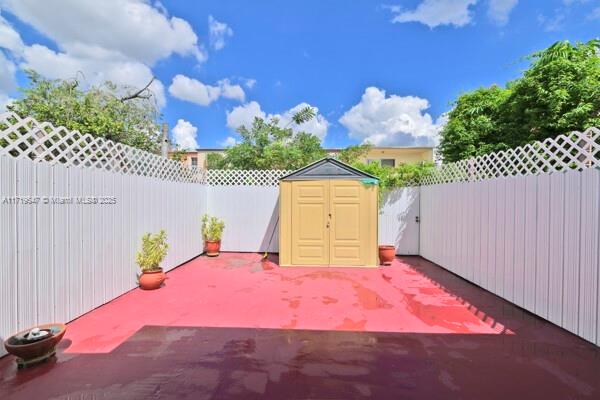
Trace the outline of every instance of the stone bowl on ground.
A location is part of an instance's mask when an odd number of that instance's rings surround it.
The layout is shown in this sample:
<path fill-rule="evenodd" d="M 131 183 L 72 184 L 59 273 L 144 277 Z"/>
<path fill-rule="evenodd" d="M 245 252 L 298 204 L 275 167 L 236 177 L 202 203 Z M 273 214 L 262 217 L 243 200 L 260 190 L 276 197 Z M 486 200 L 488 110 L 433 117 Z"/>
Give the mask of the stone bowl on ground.
<path fill-rule="evenodd" d="M 17 364 L 21 367 L 28 366 L 45 360 L 54 355 L 56 346 L 63 337 L 66 331 L 66 325 L 59 323 L 50 323 L 36 326 L 13 335 L 4 341 L 4 346 L 7 352 L 17 357 Z M 38 328 L 43 331 L 49 331 L 48 335 L 42 338 L 32 341 L 28 341 L 27 334 L 34 328 Z"/>

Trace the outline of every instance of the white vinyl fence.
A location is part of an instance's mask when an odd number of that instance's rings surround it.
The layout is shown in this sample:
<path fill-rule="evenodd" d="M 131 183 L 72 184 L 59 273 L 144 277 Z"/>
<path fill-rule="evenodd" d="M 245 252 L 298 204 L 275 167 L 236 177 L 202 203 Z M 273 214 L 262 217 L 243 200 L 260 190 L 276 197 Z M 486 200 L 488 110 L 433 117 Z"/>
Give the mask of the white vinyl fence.
<path fill-rule="evenodd" d="M 223 251 L 260 252 L 278 252 L 279 238 L 279 189 L 274 179 L 271 186 L 244 186 L 240 185 L 228 186 L 207 186 L 207 212 L 224 220 L 225 224 L 225 229 L 221 245 Z M 416 219 L 419 212 L 419 187 L 398 189 L 390 193 L 385 200 L 379 216 L 379 244 L 392 244 L 396 246 L 397 254 L 414 255 L 419 254 L 419 228 Z"/>
<path fill-rule="evenodd" d="M 246 186 L 236 185 L 234 186 L 207 186 L 207 205 L 208 213 L 224 220 L 225 228 L 221 245 L 223 251 L 260 252 L 278 252 L 279 186 Z"/>
<path fill-rule="evenodd" d="M 0 339 L 5 339 L 8 335 L 38 323 L 70 321 L 137 286 L 135 254 L 140 247 L 142 235 L 147 232 L 156 232 L 162 228 L 167 231 L 170 248 L 162 267 L 168 270 L 202 253 L 199 217 L 206 211 L 205 186 L 195 183 L 174 182 L 149 177 L 108 172 L 101 169 L 69 167 L 59 164 L 38 163 L 26 158 L 18 159 L 8 156 L 0 156 Z M 26 204 L 39 198 L 38 204 Z M 108 204 L 93 204 L 94 201 L 103 201 Z M 81 197 L 85 203 L 77 203 Z"/>
<path fill-rule="evenodd" d="M 419 196 L 420 192 L 420 187 L 406 187 L 398 189 L 392 191 L 385 196 L 380 209 L 378 225 L 378 238 L 379 244 L 393 244 L 396 248 L 396 254 L 401 255 L 419 255 L 419 236 L 420 200 Z"/>
<path fill-rule="evenodd" d="M 421 187 L 421 217 L 420 248 L 421 255 L 464 278 L 600 346 L 599 291 L 600 262 L 599 258 L 600 238 L 600 169 L 590 168 L 582 171 L 575 170 L 557 173 L 503 178 L 474 182 L 459 182 Z"/>

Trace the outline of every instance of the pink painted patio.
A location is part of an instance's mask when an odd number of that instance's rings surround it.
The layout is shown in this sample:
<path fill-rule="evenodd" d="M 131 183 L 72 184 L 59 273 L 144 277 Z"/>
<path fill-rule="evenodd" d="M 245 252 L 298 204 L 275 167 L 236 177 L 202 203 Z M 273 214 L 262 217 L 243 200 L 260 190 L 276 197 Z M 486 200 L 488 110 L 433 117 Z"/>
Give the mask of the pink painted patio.
<path fill-rule="evenodd" d="M 419 257 L 397 257 L 392 266 L 374 269 L 352 268 L 279 268 L 275 258 L 264 264 L 259 254 L 224 253 L 218 258 L 199 257 L 170 272 L 166 285 L 157 291 L 133 290 L 70 323 L 56 360 L 17 373 L 12 356 L 0 359 L 0 390 L 3 399 L 62 398 L 86 394 L 114 399 L 171 398 L 237 398 L 241 399 L 324 398 L 499 398 L 597 398 L 600 388 L 597 372 L 600 360 L 596 347 Z"/>

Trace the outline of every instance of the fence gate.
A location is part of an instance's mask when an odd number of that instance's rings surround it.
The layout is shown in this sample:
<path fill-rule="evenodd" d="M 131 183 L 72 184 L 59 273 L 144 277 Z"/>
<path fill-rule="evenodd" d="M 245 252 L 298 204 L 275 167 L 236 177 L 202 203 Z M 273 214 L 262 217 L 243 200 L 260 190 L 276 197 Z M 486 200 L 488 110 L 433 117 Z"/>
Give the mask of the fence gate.
<path fill-rule="evenodd" d="M 379 219 L 379 244 L 393 244 L 396 248 L 396 254 L 401 255 L 419 255 L 420 217 L 420 187 L 406 187 L 390 192 L 383 200 L 383 204 L 381 207 Z"/>

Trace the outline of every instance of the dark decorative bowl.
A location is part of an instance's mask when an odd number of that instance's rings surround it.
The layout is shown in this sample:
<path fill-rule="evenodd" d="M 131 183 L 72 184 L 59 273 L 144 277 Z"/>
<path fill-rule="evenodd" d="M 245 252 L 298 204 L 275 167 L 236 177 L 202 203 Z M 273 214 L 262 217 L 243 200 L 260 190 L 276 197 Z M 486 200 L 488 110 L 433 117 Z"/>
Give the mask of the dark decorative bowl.
<path fill-rule="evenodd" d="M 46 359 L 55 354 L 55 347 L 63 337 L 66 331 L 66 326 L 60 322 L 35 326 L 41 330 L 48 330 L 50 335 L 32 342 L 27 342 L 25 339 L 28 332 L 35 327 L 22 331 L 10 337 L 4 341 L 4 346 L 7 352 L 19 358 L 17 362 L 20 367 L 29 365 Z"/>

